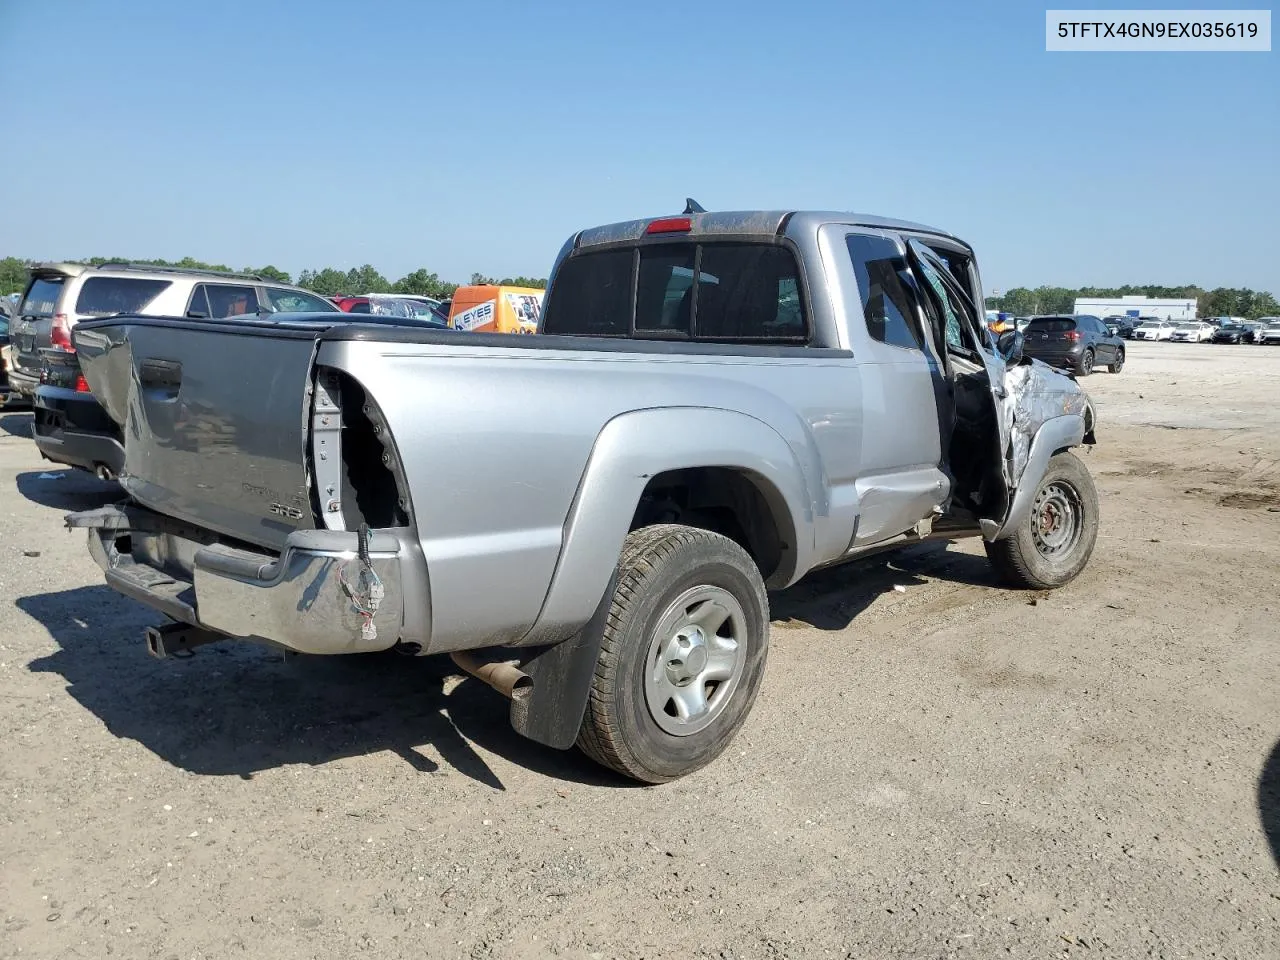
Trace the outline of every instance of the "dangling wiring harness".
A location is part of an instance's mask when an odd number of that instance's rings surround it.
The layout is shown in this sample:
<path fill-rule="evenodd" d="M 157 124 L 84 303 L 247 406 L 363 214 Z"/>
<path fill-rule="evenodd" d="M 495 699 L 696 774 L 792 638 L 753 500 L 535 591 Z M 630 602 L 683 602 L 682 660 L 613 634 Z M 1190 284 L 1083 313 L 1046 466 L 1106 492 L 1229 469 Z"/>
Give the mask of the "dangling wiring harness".
<path fill-rule="evenodd" d="M 351 605 L 351 609 L 361 617 L 361 639 L 366 640 L 375 640 L 378 632 L 373 619 L 385 594 L 384 584 L 374 570 L 369 553 L 367 524 L 362 522 L 357 532 L 357 557 L 342 563 L 338 568 L 339 582 Z M 357 563 L 359 568 L 354 581 L 349 577 L 348 569 L 352 563 Z"/>

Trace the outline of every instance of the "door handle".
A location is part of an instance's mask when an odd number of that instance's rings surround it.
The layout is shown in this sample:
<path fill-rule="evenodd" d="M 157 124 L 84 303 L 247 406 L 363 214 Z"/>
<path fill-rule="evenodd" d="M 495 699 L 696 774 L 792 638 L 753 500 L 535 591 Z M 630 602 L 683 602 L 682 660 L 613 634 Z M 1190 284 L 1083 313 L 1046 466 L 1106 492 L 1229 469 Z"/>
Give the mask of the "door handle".
<path fill-rule="evenodd" d="M 154 359 L 144 359 L 139 365 L 139 381 L 144 391 L 157 399 L 166 400 L 176 399 L 180 388 L 182 371 L 182 364 L 177 361 Z"/>

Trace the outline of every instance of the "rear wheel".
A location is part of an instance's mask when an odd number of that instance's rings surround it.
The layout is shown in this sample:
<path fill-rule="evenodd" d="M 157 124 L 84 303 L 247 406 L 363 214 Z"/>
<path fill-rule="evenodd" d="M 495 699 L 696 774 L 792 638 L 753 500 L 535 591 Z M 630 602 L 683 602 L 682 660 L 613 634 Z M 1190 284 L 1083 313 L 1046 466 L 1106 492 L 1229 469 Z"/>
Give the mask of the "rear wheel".
<path fill-rule="evenodd" d="M 1081 376 L 1086 376 L 1092 373 L 1094 362 L 1094 353 L 1091 348 L 1087 348 L 1082 354 L 1075 367 L 1076 373 Z"/>
<path fill-rule="evenodd" d="M 1013 586 L 1035 589 L 1051 589 L 1062 586 L 1074 579 L 1088 563 L 1097 538 L 1099 510 L 1096 488 L 1086 466 L 1070 452 L 1063 452 L 1052 457 L 1037 490 L 1029 516 L 1008 537 L 985 544 L 988 557 L 1003 580 Z"/>
<path fill-rule="evenodd" d="M 680 525 L 662 524 L 634 530 L 624 542 L 614 594 L 577 746 L 592 759 L 625 775 L 649 784 L 670 781 L 704 766 L 721 753 L 743 725 L 757 695 L 767 656 L 769 614 L 764 584 L 753 560 L 737 543 L 715 532 Z"/>
<path fill-rule="evenodd" d="M 1108 368 L 1110 373 L 1115 374 L 1120 373 L 1123 368 L 1125 361 L 1125 352 L 1123 348 L 1118 348 L 1114 360 L 1110 363 Z"/>

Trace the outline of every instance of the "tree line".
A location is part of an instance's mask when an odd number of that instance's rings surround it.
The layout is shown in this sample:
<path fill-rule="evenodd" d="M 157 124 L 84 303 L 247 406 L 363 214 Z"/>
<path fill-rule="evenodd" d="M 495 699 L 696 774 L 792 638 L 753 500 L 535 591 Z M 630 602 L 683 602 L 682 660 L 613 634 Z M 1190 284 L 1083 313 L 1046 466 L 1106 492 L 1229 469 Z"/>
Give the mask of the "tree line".
<path fill-rule="evenodd" d="M 1000 296 L 987 298 L 986 307 L 1022 316 L 1072 312 L 1076 298 L 1105 298 L 1125 296 L 1197 300 L 1197 316 L 1239 316 L 1248 319 L 1280 315 L 1280 304 L 1271 293 L 1243 288 L 1217 288 L 1209 291 L 1194 285 L 1177 287 L 1128 285 L 1114 288 L 1086 287 L 1075 289 L 1048 286 L 1012 288 Z M 449 299 L 460 284 L 442 280 L 436 273 L 420 268 L 392 282 L 370 264 L 346 270 L 336 268 L 304 269 L 294 282 L 290 274 L 271 265 L 245 268 L 240 272 L 256 274 L 273 281 L 296 284 L 323 296 L 387 293 L 410 294 Z M 23 291 L 30 261 L 15 257 L 0 258 L 0 295 Z M 544 288 L 547 280 L 520 276 L 497 278 L 474 272 L 468 282 Z M 177 261 L 157 260 L 136 260 L 132 262 L 171 267 L 232 271 L 226 264 L 210 264 L 187 257 Z M 81 262 L 97 265 L 129 258 L 93 257 Z"/>
<path fill-rule="evenodd" d="M 1073 312 L 1076 298 L 1115 298 L 1123 296 L 1140 296 L 1163 299 L 1196 299 L 1198 317 L 1235 316 L 1251 320 L 1264 316 L 1280 316 L 1280 304 L 1271 293 L 1243 288 L 1218 288 L 1207 290 L 1194 285 L 1175 287 L 1153 285 L 1145 286 L 1127 285 L 1113 288 L 1083 287 L 1077 289 L 1043 286 L 1032 289 L 1021 287 L 1010 289 L 1000 296 L 986 298 L 987 308 L 1024 316 Z"/>
<path fill-rule="evenodd" d="M 441 280 L 438 275 L 422 268 L 391 282 L 369 263 L 346 271 L 331 267 L 302 270 L 295 282 L 289 273 L 271 265 L 260 267 L 246 267 L 238 271 L 224 264 L 211 264 L 188 257 L 175 261 L 159 259 L 134 260 L 120 257 L 91 257 L 77 262 L 98 266 L 110 262 L 128 262 L 159 266 L 255 274 L 279 283 L 292 283 L 326 297 L 375 293 L 411 294 L 443 299 L 451 297 L 460 284 Z M 23 291 L 31 261 L 15 257 L 0 258 L 0 295 Z M 520 276 L 497 278 L 474 272 L 468 283 L 546 288 L 546 280 Z"/>

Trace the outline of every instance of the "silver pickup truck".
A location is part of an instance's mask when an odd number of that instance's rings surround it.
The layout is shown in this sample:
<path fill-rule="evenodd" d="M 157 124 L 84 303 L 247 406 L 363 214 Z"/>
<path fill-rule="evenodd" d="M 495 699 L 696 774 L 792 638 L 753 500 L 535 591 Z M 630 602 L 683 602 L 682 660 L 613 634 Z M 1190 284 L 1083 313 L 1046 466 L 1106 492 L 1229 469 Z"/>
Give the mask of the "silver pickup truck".
<path fill-rule="evenodd" d="M 211 322 L 124 316 L 79 324 L 73 338 L 87 382 L 125 435 L 124 503 L 69 516 L 112 586 L 170 618 L 147 634 L 157 655 L 227 638 L 248 638 L 303 653 L 452 653 L 459 666 L 510 696 L 513 727 L 539 743 L 572 746 L 631 778 L 660 783 L 693 771 L 719 754 L 744 722 L 761 684 L 769 637 L 768 589 L 786 588 L 808 572 L 900 544 L 981 536 L 993 564 L 1010 584 L 1045 589 L 1068 583 L 1086 564 L 1097 536 L 1097 494 L 1087 470 L 1069 449 L 1092 440 L 1092 407 L 1075 381 L 1023 356 L 1016 331 L 993 343 L 982 321 L 981 285 L 972 248 L 952 235 L 918 224 L 850 214 L 760 211 L 662 216 L 580 231 L 565 244 L 554 266 L 537 336 L 522 337 L 363 326 L 327 315 Z"/>

